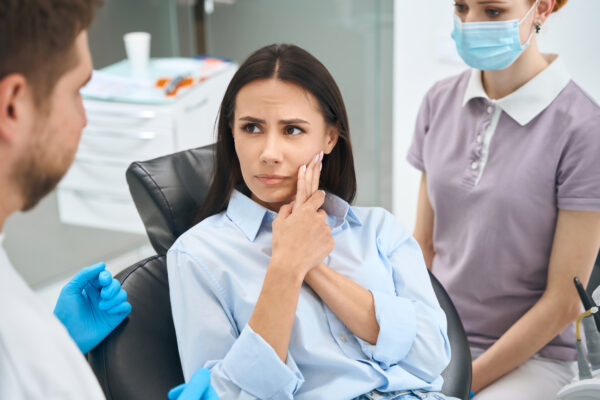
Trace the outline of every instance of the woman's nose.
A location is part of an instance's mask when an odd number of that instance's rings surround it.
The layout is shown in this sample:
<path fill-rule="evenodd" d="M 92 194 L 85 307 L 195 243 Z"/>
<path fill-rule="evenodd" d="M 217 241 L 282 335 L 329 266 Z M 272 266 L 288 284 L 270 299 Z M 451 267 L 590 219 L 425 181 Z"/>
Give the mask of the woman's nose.
<path fill-rule="evenodd" d="M 474 22 L 479 22 L 483 20 L 480 15 L 479 17 L 474 11 L 468 10 L 466 14 L 463 18 L 462 21 L 463 23 Z"/>
<path fill-rule="evenodd" d="M 261 162 L 269 164 L 276 163 L 280 163 L 282 160 L 282 148 L 279 138 L 274 134 L 266 133 L 264 142 L 260 158 L 261 158 Z"/>

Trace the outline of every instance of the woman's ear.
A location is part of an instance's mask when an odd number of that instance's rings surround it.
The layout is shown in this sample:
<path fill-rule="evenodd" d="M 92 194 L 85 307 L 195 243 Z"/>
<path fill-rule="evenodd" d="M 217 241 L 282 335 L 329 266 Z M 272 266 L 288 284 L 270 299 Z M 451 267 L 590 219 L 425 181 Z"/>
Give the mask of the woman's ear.
<path fill-rule="evenodd" d="M 325 137 L 325 143 L 323 152 L 326 154 L 330 154 L 334 148 L 337 143 L 339 136 L 339 123 L 334 126 L 332 125 L 327 127 L 327 131 Z"/>
<path fill-rule="evenodd" d="M 536 8 L 537 8 L 537 12 L 539 16 L 537 19 L 534 16 L 534 24 L 536 23 L 543 24 L 552 12 L 555 4 L 555 0 L 541 0 L 538 4 Z"/>

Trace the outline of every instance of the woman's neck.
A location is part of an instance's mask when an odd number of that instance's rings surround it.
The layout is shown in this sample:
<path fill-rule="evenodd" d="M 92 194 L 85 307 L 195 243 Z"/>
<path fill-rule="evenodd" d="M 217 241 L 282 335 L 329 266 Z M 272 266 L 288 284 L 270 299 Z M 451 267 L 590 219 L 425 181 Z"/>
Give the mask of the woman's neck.
<path fill-rule="evenodd" d="M 539 51 L 535 38 L 532 38 L 530 45 L 512 65 L 502 70 L 495 70 L 483 71 L 482 76 L 482 84 L 489 98 L 494 99 L 500 99 L 514 92 L 529 81 L 548 66 L 550 64 Z"/>
<path fill-rule="evenodd" d="M 276 203 L 268 203 L 261 200 L 253 193 L 252 193 L 250 197 L 252 200 L 264 207 L 276 213 L 279 213 L 280 208 L 284 205 L 290 203 L 293 199 L 290 200 L 286 202 Z"/>

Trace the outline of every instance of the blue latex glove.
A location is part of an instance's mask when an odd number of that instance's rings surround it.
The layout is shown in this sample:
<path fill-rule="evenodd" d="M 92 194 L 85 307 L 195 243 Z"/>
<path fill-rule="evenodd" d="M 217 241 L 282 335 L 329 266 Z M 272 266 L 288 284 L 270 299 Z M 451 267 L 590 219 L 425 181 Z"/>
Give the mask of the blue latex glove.
<path fill-rule="evenodd" d="M 126 301 L 127 295 L 117 280 L 112 278 L 110 272 L 106 270 L 104 263 L 99 263 L 83 269 L 62 289 L 53 312 L 67 329 L 69 333 L 84 355 L 96 346 L 125 319 L 131 311 L 131 305 Z"/>
<path fill-rule="evenodd" d="M 475 394 L 471 389 L 469 396 L 470 400 L 471 399 L 475 396 Z"/>
<path fill-rule="evenodd" d="M 168 400 L 219 400 L 218 396 L 210 384 L 210 371 L 205 368 L 201 368 L 195 372 L 195 373 L 187 384 L 182 384 L 172 389 L 168 393 Z"/>

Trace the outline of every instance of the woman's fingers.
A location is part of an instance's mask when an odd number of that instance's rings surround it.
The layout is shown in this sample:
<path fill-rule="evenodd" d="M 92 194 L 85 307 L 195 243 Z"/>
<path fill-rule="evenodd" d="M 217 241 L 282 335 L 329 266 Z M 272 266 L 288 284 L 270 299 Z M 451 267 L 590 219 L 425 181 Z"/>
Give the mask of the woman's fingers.
<path fill-rule="evenodd" d="M 313 195 L 318 189 L 320 178 L 321 165 L 323 154 L 323 152 L 320 152 L 306 164 L 301 166 L 298 172 L 297 189 L 295 203 L 296 207 L 298 207 L 305 203 L 307 199 Z"/>
<path fill-rule="evenodd" d="M 318 190 L 310 196 L 307 201 L 306 204 L 309 208 L 315 211 L 318 211 L 321 206 L 323 205 L 325 198 L 325 192 L 321 190 Z"/>
<path fill-rule="evenodd" d="M 318 172 L 315 168 L 319 159 L 319 154 L 316 154 L 307 165 L 307 169 L 305 177 L 306 198 L 310 197 L 314 191 L 313 188 L 313 176 Z"/>
<path fill-rule="evenodd" d="M 297 206 L 301 205 L 305 202 L 306 198 L 306 186 L 305 177 L 307 168 L 306 165 L 302 165 L 299 169 L 298 173 L 296 198 L 295 201 Z"/>
<path fill-rule="evenodd" d="M 327 215 L 325 211 L 323 209 L 319 209 L 317 212 L 317 213 L 323 222 L 326 222 Z"/>
<path fill-rule="evenodd" d="M 320 178 L 322 166 L 323 153 L 322 151 L 317 155 L 318 159 L 315 165 L 312 180 L 310 187 L 312 188 L 311 193 L 311 194 L 317 191 L 319 187 Z"/>
<path fill-rule="evenodd" d="M 286 204 L 280 207 L 277 218 L 286 218 L 292 213 L 295 202 L 290 202 L 292 203 Z"/>

